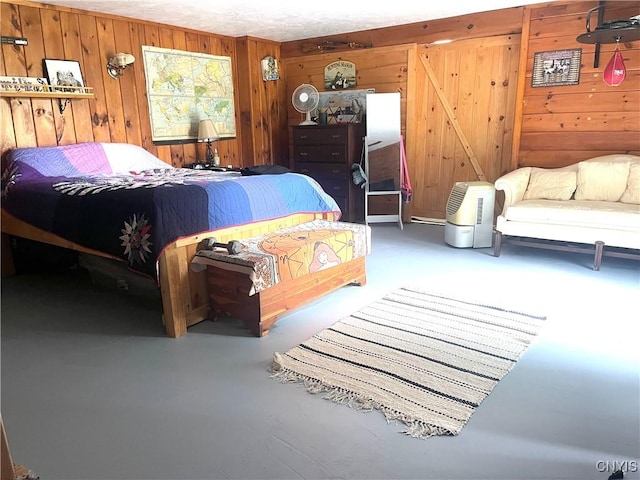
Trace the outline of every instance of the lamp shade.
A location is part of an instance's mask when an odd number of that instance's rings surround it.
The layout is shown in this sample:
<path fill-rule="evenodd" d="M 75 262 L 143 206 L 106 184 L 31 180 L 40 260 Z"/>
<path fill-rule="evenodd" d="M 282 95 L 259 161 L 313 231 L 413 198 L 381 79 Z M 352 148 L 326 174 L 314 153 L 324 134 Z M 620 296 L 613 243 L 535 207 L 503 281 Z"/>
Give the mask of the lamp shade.
<path fill-rule="evenodd" d="M 218 139 L 219 137 L 218 133 L 213 123 L 210 119 L 204 119 L 199 122 L 198 137 L 198 141 L 213 141 Z"/>
<path fill-rule="evenodd" d="M 135 56 L 121 52 L 115 55 L 115 56 L 111 58 L 110 63 L 118 67 L 125 67 L 135 62 Z"/>

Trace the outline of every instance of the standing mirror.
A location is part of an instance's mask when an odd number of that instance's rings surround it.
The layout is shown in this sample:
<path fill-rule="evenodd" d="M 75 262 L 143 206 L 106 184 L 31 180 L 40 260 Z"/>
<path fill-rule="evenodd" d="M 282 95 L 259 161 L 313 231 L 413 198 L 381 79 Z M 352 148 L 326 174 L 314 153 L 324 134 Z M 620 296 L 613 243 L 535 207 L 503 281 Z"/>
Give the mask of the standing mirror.
<path fill-rule="evenodd" d="M 365 189 L 365 223 L 390 222 L 397 222 L 402 230 L 401 160 L 401 118 L 400 93 L 367 94 L 367 110 L 365 146 L 365 169 L 368 179 Z"/>

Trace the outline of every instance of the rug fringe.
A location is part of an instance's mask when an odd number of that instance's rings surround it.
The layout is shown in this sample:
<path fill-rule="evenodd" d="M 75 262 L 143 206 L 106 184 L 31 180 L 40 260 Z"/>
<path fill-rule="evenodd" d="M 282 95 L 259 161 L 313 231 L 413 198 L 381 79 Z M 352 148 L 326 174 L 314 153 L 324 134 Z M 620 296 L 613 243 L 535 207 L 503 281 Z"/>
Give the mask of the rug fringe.
<path fill-rule="evenodd" d="M 388 422 L 400 422 L 408 427 L 402 433 L 415 438 L 429 438 L 433 436 L 452 436 L 458 434 L 442 427 L 429 424 L 406 415 L 380 404 L 369 398 L 364 397 L 346 389 L 325 384 L 322 380 L 297 373 L 282 366 L 282 355 L 276 352 L 269 370 L 272 378 L 282 383 L 301 383 L 310 394 L 325 394 L 323 398 L 339 404 L 345 405 L 360 411 L 369 412 L 375 409 L 380 411 Z"/>

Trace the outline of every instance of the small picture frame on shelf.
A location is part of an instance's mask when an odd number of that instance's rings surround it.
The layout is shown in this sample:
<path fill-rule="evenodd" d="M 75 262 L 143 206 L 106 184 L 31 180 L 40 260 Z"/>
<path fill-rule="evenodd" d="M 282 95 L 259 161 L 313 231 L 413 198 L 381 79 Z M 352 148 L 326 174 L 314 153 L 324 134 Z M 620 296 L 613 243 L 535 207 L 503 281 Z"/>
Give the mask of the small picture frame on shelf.
<path fill-rule="evenodd" d="M 51 92 L 79 93 L 85 93 L 85 87 L 80 67 L 80 63 L 74 60 L 44 59 L 43 64 L 44 76 L 48 79 Z"/>

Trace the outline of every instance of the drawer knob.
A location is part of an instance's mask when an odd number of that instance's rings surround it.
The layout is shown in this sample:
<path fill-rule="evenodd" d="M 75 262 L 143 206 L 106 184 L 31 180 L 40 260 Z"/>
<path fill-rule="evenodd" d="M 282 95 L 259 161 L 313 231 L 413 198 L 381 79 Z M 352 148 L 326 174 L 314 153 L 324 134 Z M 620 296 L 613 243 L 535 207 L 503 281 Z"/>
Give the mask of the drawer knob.
<path fill-rule="evenodd" d="M 300 152 L 299 154 L 301 157 L 306 156 L 308 156 L 308 152 Z"/>
<path fill-rule="evenodd" d="M 337 152 L 333 151 L 335 152 L 331 152 L 331 155 L 335 157 L 336 156 L 340 156 L 341 154 L 341 152 Z"/>
<path fill-rule="evenodd" d="M 300 135 L 300 138 L 303 139 L 307 139 L 308 137 L 308 135 Z"/>

